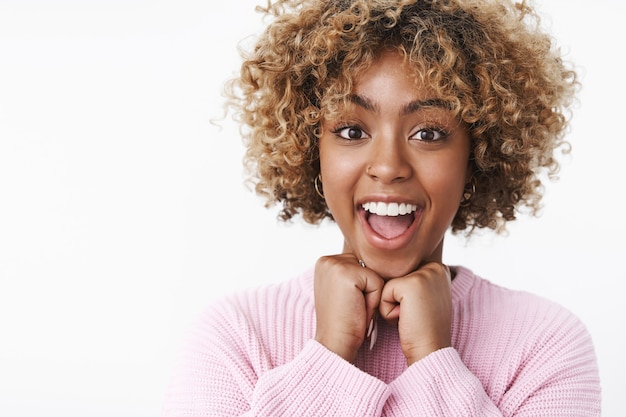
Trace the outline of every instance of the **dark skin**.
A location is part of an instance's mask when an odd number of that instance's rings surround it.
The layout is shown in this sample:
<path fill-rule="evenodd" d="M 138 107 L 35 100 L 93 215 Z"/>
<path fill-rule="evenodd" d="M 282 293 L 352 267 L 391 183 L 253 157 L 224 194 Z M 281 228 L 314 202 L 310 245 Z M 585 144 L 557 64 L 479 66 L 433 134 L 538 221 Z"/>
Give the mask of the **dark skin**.
<path fill-rule="evenodd" d="M 351 105 L 343 109 L 336 119 L 323 121 L 319 143 L 321 172 L 325 200 L 344 236 L 344 248 L 341 254 L 319 258 L 315 270 L 316 340 L 349 362 L 354 362 L 358 351 L 366 339 L 371 320 L 375 316 L 397 326 L 402 350 L 409 366 L 437 350 L 451 346 L 451 271 L 442 262 L 443 238 L 457 211 L 468 175 L 470 141 L 467 128 L 425 88 L 416 84 L 397 52 L 384 52 L 374 64 L 357 78 Z"/>
<path fill-rule="evenodd" d="M 360 266 L 356 257 L 350 253 L 319 258 L 315 270 L 315 298 L 317 317 L 316 340 L 349 362 L 354 362 L 359 349 L 364 342 L 370 322 L 375 314 L 392 324 L 397 326 L 400 336 L 401 347 L 409 366 L 436 350 L 450 346 L 451 307 L 450 272 L 448 267 L 440 263 L 430 262 L 408 275 L 384 281 L 375 271 Z"/>

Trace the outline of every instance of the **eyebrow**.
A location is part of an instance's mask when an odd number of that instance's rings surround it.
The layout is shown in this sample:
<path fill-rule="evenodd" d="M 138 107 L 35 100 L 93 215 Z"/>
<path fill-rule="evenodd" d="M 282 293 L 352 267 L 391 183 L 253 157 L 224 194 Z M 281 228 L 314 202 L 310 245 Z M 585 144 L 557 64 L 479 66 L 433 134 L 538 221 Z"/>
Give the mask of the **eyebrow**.
<path fill-rule="evenodd" d="M 380 109 L 378 105 L 374 104 L 369 98 L 355 94 L 351 94 L 349 97 L 349 101 L 361 107 L 366 110 L 378 113 Z"/>
<path fill-rule="evenodd" d="M 448 110 L 452 109 L 449 103 L 440 99 L 425 99 L 423 100 L 415 100 L 408 103 L 401 108 L 400 115 L 404 116 L 416 112 L 425 107 L 439 107 Z M 350 101 L 366 110 L 377 113 L 380 111 L 380 107 L 370 99 L 366 97 L 355 94 L 351 94 L 349 97 Z"/>

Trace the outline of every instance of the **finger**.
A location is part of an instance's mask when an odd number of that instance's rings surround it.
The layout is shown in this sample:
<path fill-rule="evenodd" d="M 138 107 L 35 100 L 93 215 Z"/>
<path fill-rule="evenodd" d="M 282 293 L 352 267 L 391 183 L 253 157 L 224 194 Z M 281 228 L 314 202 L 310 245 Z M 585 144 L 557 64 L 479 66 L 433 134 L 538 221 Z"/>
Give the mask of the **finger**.
<path fill-rule="evenodd" d="M 430 299 L 435 288 L 448 290 L 451 280 L 449 267 L 439 262 L 430 262 L 404 277 L 396 278 L 387 281 L 382 291 L 379 309 L 381 316 L 388 320 L 393 321 L 398 319 L 400 315 L 401 305 L 407 295 L 419 302 L 424 303 L 433 302 Z"/>
<path fill-rule="evenodd" d="M 354 359 L 356 352 L 363 342 L 368 331 L 368 326 L 380 301 L 380 295 L 384 282 L 375 272 L 360 265 L 357 258 L 350 254 L 333 255 L 318 259 L 315 272 L 315 303 L 317 319 L 316 340 L 331 350 L 350 361 Z"/>
<path fill-rule="evenodd" d="M 385 320 L 394 321 L 398 319 L 400 315 L 400 307 L 403 297 L 401 286 L 401 280 L 397 279 L 390 279 L 385 285 L 382 290 L 380 303 L 378 307 L 378 310 L 380 314 Z"/>
<path fill-rule="evenodd" d="M 384 286 L 384 281 L 375 272 L 371 271 L 364 278 L 364 287 L 362 291 L 364 296 L 366 311 L 368 320 L 373 320 L 375 313 L 379 307 Z"/>
<path fill-rule="evenodd" d="M 379 311 L 389 320 L 397 321 L 398 328 L 402 350 L 407 358 L 407 363 L 412 363 L 422 358 L 436 350 L 450 345 L 451 309 L 451 294 L 449 269 L 444 265 L 435 263 L 425 265 L 418 270 L 404 277 L 396 278 L 388 281 L 383 290 Z"/>

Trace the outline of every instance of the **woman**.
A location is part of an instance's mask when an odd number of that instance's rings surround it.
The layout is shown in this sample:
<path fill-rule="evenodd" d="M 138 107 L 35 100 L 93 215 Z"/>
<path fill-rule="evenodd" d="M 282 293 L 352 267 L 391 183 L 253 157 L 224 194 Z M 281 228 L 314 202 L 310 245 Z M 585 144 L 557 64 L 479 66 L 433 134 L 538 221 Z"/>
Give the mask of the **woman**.
<path fill-rule="evenodd" d="M 600 390 L 593 343 L 581 322 L 562 307 L 533 295 L 497 287 L 462 267 L 442 265 L 443 242 L 446 231 L 471 233 L 476 227 L 501 231 L 522 206 L 536 211 L 541 195 L 540 173 L 557 171 L 556 151 L 567 144 L 562 139 L 567 123 L 565 115 L 577 85 L 575 73 L 564 65 L 548 36 L 537 29 L 534 13 L 527 5 L 485 0 L 351 1 L 300 0 L 275 2 L 264 10 L 274 18 L 227 91 L 243 125 L 247 148 L 247 163 L 259 193 L 271 204 L 280 202 L 284 221 L 298 215 L 311 224 L 328 217 L 336 222 L 344 238 L 343 253 L 324 256 L 309 271 L 291 281 L 243 292 L 211 307 L 201 319 L 166 405 L 166 416 L 254 416 L 587 416 L 600 414 Z"/>

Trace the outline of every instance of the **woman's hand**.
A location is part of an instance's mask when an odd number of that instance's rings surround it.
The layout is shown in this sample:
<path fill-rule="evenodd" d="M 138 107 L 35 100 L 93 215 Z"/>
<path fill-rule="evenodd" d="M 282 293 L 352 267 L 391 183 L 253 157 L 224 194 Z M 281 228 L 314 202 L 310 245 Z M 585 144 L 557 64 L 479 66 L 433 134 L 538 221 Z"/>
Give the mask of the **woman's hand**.
<path fill-rule="evenodd" d="M 451 316 L 452 312 L 451 291 L 451 277 L 449 268 L 441 263 L 432 262 L 426 264 L 407 276 L 391 279 L 385 283 L 379 307 L 380 316 L 389 322 L 397 322 L 401 346 L 409 366 L 436 350 L 451 346 Z"/>
<path fill-rule="evenodd" d="M 354 362 L 358 351 L 364 340 L 370 323 L 380 303 L 384 282 L 380 276 L 370 269 L 362 267 L 356 257 L 350 254 L 321 257 L 316 263 L 314 284 L 315 303 L 317 323 L 315 339 L 320 343 L 350 362 Z"/>

